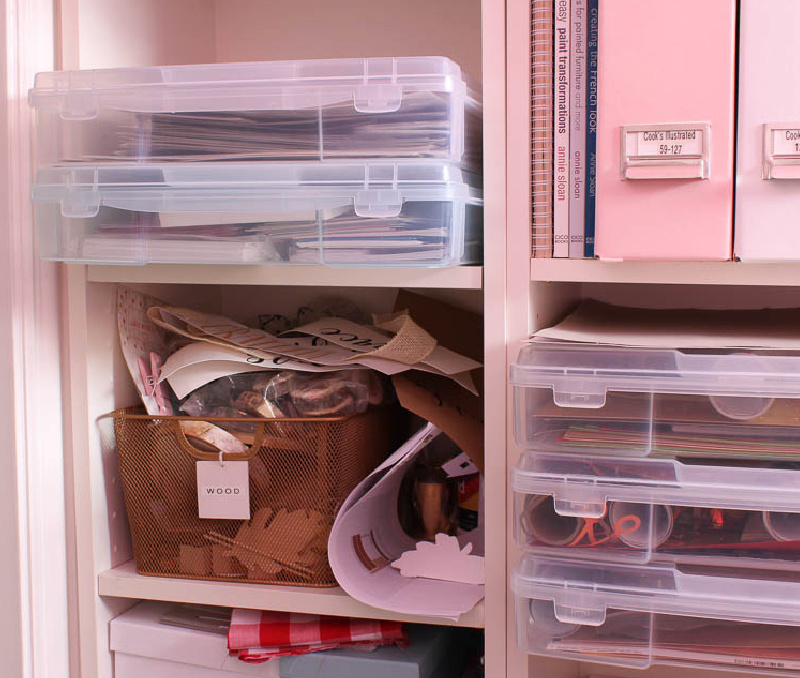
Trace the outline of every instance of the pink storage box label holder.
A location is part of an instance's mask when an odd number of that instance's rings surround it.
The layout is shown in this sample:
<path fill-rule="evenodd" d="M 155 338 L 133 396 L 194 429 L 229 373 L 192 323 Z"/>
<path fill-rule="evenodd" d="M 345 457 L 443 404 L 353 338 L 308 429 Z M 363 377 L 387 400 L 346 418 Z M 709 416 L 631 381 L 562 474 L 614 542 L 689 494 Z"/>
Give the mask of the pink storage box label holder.
<path fill-rule="evenodd" d="M 596 254 L 603 260 L 727 260 L 731 258 L 733 206 L 735 0 L 653 0 L 645 4 L 636 0 L 604 0 L 600 5 L 599 73 L 596 234 Z"/>

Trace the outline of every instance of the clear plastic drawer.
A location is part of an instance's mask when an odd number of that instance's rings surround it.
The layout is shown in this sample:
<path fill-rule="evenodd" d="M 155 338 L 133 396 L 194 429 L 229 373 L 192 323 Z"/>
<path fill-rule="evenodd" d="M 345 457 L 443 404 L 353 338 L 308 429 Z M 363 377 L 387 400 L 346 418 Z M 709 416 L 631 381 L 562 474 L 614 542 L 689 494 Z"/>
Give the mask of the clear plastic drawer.
<path fill-rule="evenodd" d="M 526 452 L 510 474 L 515 503 L 515 538 L 520 549 L 546 555 L 623 562 L 667 562 L 739 567 L 797 569 L 800 559 L 800 463 L 751 462 L 747 464 L 706 461 L 702 464 L 668 460 L 603 457 L 582 458 L 575 455 Z"/>
<path fill-rule="evenodd" d="M 672 567 L 609 565 L 527 556 L 512 577 L 512 588 L 516 594 L 517 638 L 519 647 L 526 653 L 640 668 L 661 664 L 748 671 L 757 670 L 782 675 L 799 675 L 800 667 L 800 581 L 765 571 L 754 574 L 728 570 L 710 574 L 702 570 L 683 570 Z"/>
<path fill-rule="evenodd" d="M 510 372 L 514 387 L 516 440 L 521 447 L 540 451 L 633 456 L 670 457 L 800 459 L 800 354 L 750 350 L 721 352 L 628 348 L 571 343 L 534 341 L 524 346 Z"/>

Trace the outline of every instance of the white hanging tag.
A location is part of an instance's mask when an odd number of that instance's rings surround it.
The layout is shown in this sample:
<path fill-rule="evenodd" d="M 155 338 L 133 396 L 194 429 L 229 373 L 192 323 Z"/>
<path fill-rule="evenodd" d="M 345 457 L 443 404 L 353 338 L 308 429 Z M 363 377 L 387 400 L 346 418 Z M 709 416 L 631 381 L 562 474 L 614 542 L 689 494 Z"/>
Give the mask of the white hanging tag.
<path fill-rule="evenodd" d="M 248 461 L 198 461 L 196 465 L 197 471 L 197 480 L 199 519 L 227 519 L 246 520 L 250 519 L 249 482 Z"/>

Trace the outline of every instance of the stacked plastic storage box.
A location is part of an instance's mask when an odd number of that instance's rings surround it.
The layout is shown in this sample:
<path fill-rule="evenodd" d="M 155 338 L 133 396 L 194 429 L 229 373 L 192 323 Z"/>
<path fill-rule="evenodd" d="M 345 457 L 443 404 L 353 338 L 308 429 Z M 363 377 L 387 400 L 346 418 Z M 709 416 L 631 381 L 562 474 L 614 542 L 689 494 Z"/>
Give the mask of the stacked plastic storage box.
<path fill-rule="evenodd" d="M 518 644 L 529 653 L 644 668 L 656 663 L 800 674 L 800 408 L 800 355 L 789 352 L 640 349 L 535 340 L 523 348 L 510 376 L 515 388 L 516 440 L 526 450 L 510 475 L 515 504 L 515 538 L 523 555 L 511 583 L 516 599 Z"/>
<path fill-rule="evenodd" d="M 269 62 L 40 73 L 29 96 L 37 115 L 36 168 L 33 193 L 41 256 L 52 260 L 93 263 L 288 263 L 389 266 L 449 266 L 480 262 L 482 235 L 481 149 L 481 103 L 456 64 L 442 57 Z"/>

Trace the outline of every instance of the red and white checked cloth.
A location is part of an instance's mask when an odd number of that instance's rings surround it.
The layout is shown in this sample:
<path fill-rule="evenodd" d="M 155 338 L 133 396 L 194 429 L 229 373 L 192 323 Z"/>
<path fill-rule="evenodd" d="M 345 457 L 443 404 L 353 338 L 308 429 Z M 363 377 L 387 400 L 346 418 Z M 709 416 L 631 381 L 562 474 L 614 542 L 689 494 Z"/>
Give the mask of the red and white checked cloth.
<path fill-rule="evenodd" d="M 408 641 L 403 626 L 400 622 L 266 611 L 234 609 L 228 634 L 228 646 L 230 654 L 249 662 L 261 662 L 277 657 L 306 654 L 339 647 L 359 646 L 406 645 Z"/>

